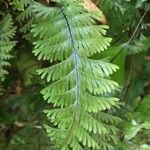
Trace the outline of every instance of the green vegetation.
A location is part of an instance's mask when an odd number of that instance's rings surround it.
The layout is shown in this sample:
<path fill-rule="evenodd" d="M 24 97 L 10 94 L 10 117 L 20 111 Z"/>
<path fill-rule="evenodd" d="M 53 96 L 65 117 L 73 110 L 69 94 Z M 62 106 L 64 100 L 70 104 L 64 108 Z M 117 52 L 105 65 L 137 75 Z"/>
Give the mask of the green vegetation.
<path fill-rule="evenodd" d="M 0 0 L 0 106 L 0 150 L 87 150 L 144 150 L 150 150 L 150 94 L 149 90 L 150 86 L 150 58 L 149 54 L 150 44 L 149 26 L 150 4 L 147 0 L 73 0 Z"/>

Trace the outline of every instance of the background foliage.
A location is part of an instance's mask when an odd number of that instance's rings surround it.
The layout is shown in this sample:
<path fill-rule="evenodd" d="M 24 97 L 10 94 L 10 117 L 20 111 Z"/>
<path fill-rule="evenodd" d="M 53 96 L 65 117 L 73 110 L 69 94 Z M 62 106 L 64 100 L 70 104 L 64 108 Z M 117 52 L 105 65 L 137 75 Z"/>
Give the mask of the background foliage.
<path fill-rule="evenodd" d="M 30 0 L 25 1 L 13 0 L 10 1 L 0 0 L 0 54 L 0 80 L 0 149 L 9 150 L 29 149 L 42 150 L 50 149 L 52 145 L 42 124 L 47 124 L 48 120 L 43 113 L 43 110 L 52 106 L 43 101 L 40 92 L 45 82 L 37 75 L 36 70 L 42 66 L 47 66 L 49 63 L 42 60 L 38 61 L 32 54 L 33 46 L 32 44 L 33 40 L 30 33 L 29 35 L 30 26 L 34 21 L 35 17 L 32 17 L 31 7 L 29 6 Z M 120 69 L 111 76 L 113 80 L 117 81 L 122 86 L 122 90 L 116 94 L 120 100 L 121 108 L 112 113 L 119 117 L 123 120 L 118 127 L 119 128 L 118 139 L 115 144 L 115 149 L 122 150 L 130 149 L 145 150 L 150 149 L 150 117 L 150 97 L 149 93 L 150 85 L 150 61 L 149 51 L 150 45 L 150 30 L 149 26 L 150 4 L 147 0 L 103 0 L 99 1 L 94 1 L 103 12 L 106 18 L 106 23 L 110 26 L 107 35 L 113 39 L 110 46 L 107 51 L 94 55 L 92 59 L 101 59 L 106 57 L 113 63 L 119 66 Z M 43 1 L 38 1 L 43 4 Z"/>

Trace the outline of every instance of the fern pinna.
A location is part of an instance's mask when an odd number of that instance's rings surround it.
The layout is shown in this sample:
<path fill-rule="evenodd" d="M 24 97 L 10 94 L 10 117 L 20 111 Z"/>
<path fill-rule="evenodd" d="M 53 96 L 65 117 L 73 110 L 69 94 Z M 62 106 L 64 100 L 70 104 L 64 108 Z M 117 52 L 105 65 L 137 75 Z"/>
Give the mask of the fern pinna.
<path fill-rule="evenodd" d="M 93 149 L 114 149 L 111 145 L 112 141 L 115 141 L 114 136 L 117 130 L 114 125 L 114 124 L 120 120 L 116 117 L 109 115 L 105 110 L 118 106 L 118 99 L 109 97 L 109 94 L 120 86 L 114 81 L 110 80 L 109 75 L 118 69 L 117 66 L 110 63 L 106 60 L 95 60 L 90 57 L 94 54 L 106 50 L 110 43 L 112 38 L 105 37 L 107 26 L 103 25 L 97 25 L 96 21 L 101 13 L 100 11 L 89 13 L 83 7 L 82 3 L 68 0 L 55 0 L 56 4 L 52 7 L 41 4 L 36 1 L 33 5 L 33 11 L 35 15 L 36 21 L 32 28 L 31 32 L 34 36 L 35 40 L 33 53 L 37 56 L 39 60 L 46 60 L 53 64 L 47 67 L 38 70 L 38 74 L 40 74 L 42 79 L 45 78 L 47 81 L 46 87 L 41 91 L 45 100 L 49 103 L 53 104 L 53 109 L 43 111 L 47 114 L 47 116 L 53 125 L 49 126 L 45 125 L 46 130 L 50 138 L 54 143 L 54 149 L 72 150 Z"/>
<path fill-rule="evenodd" d="M 10 40 L 13 38 L 13 37 L 15 33 L 16 28 L 13 25 L 13 20 L 10 14 L 7 14 L 7 15 L 3 17 L 2 21 L 0 23 L 0 85 L 1 83 L 5 78 L 5 75 L 9 73 L 8 72 L 5 67 L 10 65 L 8 61 L 12 56 L 11 57 L 10 52 L 15 45 L 15 42 Z"/>

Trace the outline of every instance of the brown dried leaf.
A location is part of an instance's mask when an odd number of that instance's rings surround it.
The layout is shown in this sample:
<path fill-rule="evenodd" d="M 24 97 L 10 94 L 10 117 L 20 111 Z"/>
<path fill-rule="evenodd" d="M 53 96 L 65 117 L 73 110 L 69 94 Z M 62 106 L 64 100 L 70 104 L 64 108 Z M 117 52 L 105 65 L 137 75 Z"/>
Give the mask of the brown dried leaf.
<path fill-rule="evenodd" d="M 90 0 L 84 0 L 84 5 L 83 3 L 84 8 L 88 10 L 90 12 L 94 11 L 98 11 L 99 9 L 95 3 Z M 103 24 L 107 24 L 107 19 L 105 15 L 103 13 L 102 16 L 101 15 L 99 21 Z"/>

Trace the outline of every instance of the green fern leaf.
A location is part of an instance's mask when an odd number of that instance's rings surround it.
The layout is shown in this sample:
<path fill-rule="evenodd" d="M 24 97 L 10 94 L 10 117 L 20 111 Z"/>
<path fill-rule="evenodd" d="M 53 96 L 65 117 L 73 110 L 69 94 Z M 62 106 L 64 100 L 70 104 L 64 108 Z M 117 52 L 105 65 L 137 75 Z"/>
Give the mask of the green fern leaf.
<path fill-rule="evenodd" d="M 14 6 L 17 10 L 23 11 L 26 6 L 27 8 L 28 4 L 33 0 L 11 0 L 10 4 Z"/>
<path fill-rule="evenodd" d="M 18 22 L 19 22 L 21 26 L 19 30 L 22 33 L 24 33 L 23 36 L 27 41 L 32 42 L 32 36 L 29 31 L 31 30 L 31 27 L 34 22 L 34 14 L 32 8 L 33 8 L 32 6 L 34 1 L 32 0 L 13 0 L 12 3 L 16 9 L 21 11 L 21 13 L 16 17 L 18 18 L 16 18 Z"/>
<path fill-rule="evenodd" d="M 109 133 L 115 134 L 117 131 L 113 124 L 120 121 L 118 118 L 101 112 L 101 111 L 110 109 L 118 106 L 118 98 L 105 97 L 120 86 L 115 82 L 109 79 L 109 74 L 110 75 L 119 68 L 117 66 L 110 63 L 105 59 L 99 60 L 95 60 L 91 59 L 91 56 L 96 53 L 106 50 L 110 43 L 112 38 L 105 37 L 107 26 L 100 25 L 96 25 L 96 20 L 101 12 L 87 13 L 80 3 L 78 2 L 71 3 L 70 1 L 54 0 L 61 5 L 57 7 L 49 7 L 36 2 L 33 4 L 33 11 L 35 14 L 35 23 L 32 27 L 31 31 L 35 40 L 33 53 L 37 56 L 39 60 L 46 60 L 53 64 L 47 67 L 38 70 L 38 74 L 40 74 L 42 79 L 47 79 L 47 86 L 40 92 L 43 94 L 43 98 L 49 103 L 53 104 L 54 109 L 46 110 L 44 111 L 53 125 L 51 126 L 45 125 L 48 135 L 54 143 L 55 148 L 67 150 L 67 149 L 80 150 L 88 148 L 97 149 L 111 147 L 106 141 L 110 138 L 107 137 Z M 95 135 L 103 137 L 101 144 L 95 139 Z M 104 114 L 105 117 L 98 118 Z"/>
<path fill-rule="evenodd" d="M 15 46 L 15 42 L 11 40 L 15 34 L 15 32 L 16 28 L 13 25 L 13 21 L 11 15 L 7 14 L 0 23 L 0 83 L 5 79 L 5 75 L 9 73 L 8 72 L 5 67 L 9 66 L 11 64 L 7 61 L 12 57 L 10 53 L 14 46 Z"/>
<path fill-rule="evenodd" d="M 127 49 L 127 51 L 129 55 L 133 54 L 137 54 L 144 51 L 147 51 L 149 47 L 147 45 L 149 44 L 145 44 L 150 42 L 147 42 L 149 39 L 143 35 L 141 35 L 139 39 L 134 40 L 131 44 L 126 45 L 125 49 L 126 47 Z"/>

